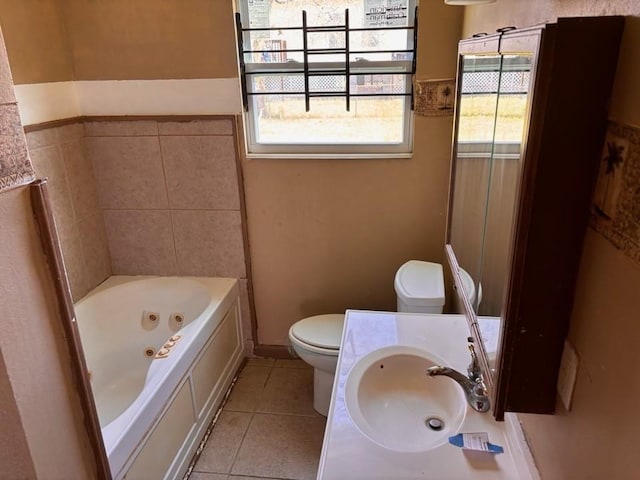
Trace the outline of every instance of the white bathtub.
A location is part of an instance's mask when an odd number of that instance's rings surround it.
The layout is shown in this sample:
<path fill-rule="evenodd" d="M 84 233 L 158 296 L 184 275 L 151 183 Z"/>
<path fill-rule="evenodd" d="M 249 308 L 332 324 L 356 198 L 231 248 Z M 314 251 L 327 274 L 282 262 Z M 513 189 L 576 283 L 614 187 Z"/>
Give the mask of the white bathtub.
<path fill-rule="evenodd" d="M 113 276 L 75 305 L 77 320 L 113 478 L 173 479 L 183 475 L 198 444 L 241 362 L 243 354 L 239 312 L 239 289 L 236 279 L 214 278 L 143 277 Z M 168 340 L 176 336 L 180 336 L 164 358 L 156 357 Z M 180 324 L 175 319 L 175 314 L 183 319 Z"/>

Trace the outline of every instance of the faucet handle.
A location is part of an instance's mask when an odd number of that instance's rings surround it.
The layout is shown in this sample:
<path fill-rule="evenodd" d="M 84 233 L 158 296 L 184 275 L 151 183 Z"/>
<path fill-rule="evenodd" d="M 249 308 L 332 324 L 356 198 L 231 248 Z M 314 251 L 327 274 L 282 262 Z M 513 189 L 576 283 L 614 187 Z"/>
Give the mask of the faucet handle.
<path fill-rule="evenodd" d="M 471 362 L 468 367 L 468 372 L 469 378 L 475 381 L 482 380 L 482 371 L 480 367 L 477 355 L 473 343 L 469 342 L 468 347 L 471 357 Z"/>

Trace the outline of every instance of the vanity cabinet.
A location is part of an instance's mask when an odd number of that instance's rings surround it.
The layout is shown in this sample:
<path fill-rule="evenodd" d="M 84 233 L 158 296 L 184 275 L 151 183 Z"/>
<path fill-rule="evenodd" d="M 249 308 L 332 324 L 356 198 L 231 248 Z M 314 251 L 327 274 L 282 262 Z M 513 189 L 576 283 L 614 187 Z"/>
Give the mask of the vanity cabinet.
<path fill-rule="evenodd" d="M 589 218 L 591 199 L 599 166 L 607 122 L 607 110 L 617 62 L 619 44 L 624 24 L 624 17 L 562 18 L 556 23 L 525 29 L 518 29 L 460 41 L 456 113 L 447 232 L 446 251 L 459 296 L 473 336 L 480 349 L 484 376 L 492 395 L 494 416 L 502 420 L 505 411 L 544 413 L 554 412 L 558 369 L 570 318 L 582 245 Z M 459 268 L 464 269 L 474 280 L 475 296 L 466 291 Z M 489 347 L 489 337 L 497 336 L 497 347 Z"/>

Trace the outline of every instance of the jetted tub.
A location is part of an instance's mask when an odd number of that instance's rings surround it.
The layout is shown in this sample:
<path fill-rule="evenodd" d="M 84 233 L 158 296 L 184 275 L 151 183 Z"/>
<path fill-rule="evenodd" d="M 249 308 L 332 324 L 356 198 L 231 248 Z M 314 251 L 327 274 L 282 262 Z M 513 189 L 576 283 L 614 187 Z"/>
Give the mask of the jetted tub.
<path fill-rule="evenodd" d="M 142 277 L 112 276 L 74 306 L 107 454 L 114 479 L 174 479 L 184 475 L 190 460 L 242 360 L 243 353 L 239 313 L 239 289 L 236 279 L 215 278 Z"/>

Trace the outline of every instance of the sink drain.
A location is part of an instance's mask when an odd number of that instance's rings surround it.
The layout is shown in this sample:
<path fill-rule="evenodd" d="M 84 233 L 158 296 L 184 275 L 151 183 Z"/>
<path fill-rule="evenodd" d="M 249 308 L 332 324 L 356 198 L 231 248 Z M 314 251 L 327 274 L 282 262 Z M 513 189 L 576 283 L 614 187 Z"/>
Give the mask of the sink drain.
<path fill-rule="evenodd" d="M 425 421 L 426 426 L 431 430 L 436 431 L 441 431 L 444 427 L 445 426 L 444 421 L 439 418 L 435 417 L 428 417 Z"/>

